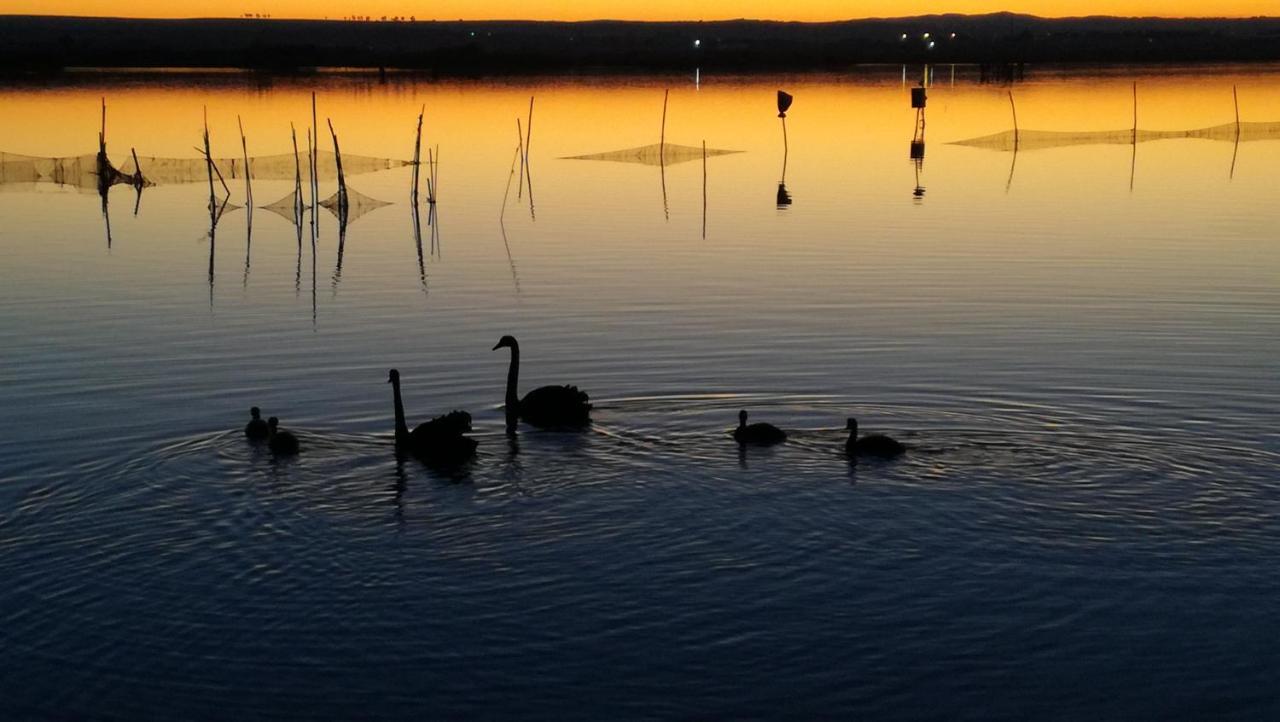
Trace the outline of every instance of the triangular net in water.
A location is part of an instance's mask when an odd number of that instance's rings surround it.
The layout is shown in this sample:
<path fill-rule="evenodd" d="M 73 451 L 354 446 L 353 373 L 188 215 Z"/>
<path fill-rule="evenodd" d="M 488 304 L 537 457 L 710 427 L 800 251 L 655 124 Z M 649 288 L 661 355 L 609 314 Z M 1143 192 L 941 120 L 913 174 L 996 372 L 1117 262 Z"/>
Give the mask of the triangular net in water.
<path fill-rule="evenodd" d="M 1196 139 L 1231 142 L 1246 142 L 1266 140 L 1280 140 L 1280 122 L 1250 122 L 1238 124 L 1232 123 L 1212 127 L 1190 130 L 1136 130 L 1131 129 L 1104 131 L 1040 131 L 1036 130 L 1010 131 L 951 143 L 951 144 L 1000 151 L 1047 149 L 1083 145 L 1125 145 L 1171 139 Z"/>
<path fill-rule="evenodd" d="M 650 145 L 608 152 L 568 157 L 562 159 L 587 160 L 634 163 L 653 166 L 670 165 L 703 158 L 703 148 L 668 143 Z M 707 148 L 705 154 L 709 157 L 739 153 L 743 151 Z"/>

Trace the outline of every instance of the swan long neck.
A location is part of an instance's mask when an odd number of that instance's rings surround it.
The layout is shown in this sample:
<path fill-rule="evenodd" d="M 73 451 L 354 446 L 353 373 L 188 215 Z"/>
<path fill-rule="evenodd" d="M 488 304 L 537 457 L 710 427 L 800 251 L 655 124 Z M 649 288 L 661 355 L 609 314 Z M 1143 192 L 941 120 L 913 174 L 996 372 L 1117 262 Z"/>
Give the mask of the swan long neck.
<path fill-rule="evenodd" d="M 409 432 L 406 421 L 404 408 L 402 402 L 400 382 L 398 378 L 392 380 L 394 400 L 395 422 L 395 437 L 397 445 L 402 445 L 408 442 L 409 438 Z"/>
<path fill-rule="evenodd" d="M 505 401 L 506 407 L 508 414 L 517 413 L 519 409 L 518 385 L 520 361 L 520 350 L 518 344 L 511 345 L 511 356 L 508 373 Z"/>

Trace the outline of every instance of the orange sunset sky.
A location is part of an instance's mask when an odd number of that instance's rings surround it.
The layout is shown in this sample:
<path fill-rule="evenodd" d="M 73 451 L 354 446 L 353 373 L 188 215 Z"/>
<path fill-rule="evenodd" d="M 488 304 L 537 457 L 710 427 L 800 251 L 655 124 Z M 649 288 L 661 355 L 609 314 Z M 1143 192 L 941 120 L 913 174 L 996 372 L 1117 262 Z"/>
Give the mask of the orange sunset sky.
<path fill-rule="evenodd" d="M 590 19 L 665 20 L 708 20 L 740 18 L 816 21 L 872 17 L 895 17 L 936 13 L 984 13 L 1004 10 L 1053 17 L 1101 14 L 1126 16 L 1199 17 L 1238 17 L 1280 15 L 1280 0 L 1220 0 L 1195 2 L 1187 0 L 941 0 L 906 2 L 890 0 L 709 0 L 698 2 L 683 0 L 178 0 L 0 0 L 0 14 L 41 14 L 148 17 L 235 17 L 247 13 L 267 13 L 276 18 L 338 18 L 354 14 L 373 16 L 414 16 L 418 19 L 498 19 L 579 20 Z"/>

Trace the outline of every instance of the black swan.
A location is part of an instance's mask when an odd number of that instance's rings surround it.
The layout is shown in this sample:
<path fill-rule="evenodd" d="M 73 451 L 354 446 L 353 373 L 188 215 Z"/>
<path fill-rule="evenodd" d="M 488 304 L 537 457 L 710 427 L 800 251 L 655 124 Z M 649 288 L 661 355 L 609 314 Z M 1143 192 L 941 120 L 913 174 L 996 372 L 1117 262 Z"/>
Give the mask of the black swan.
<path fill-rule="evenodd" d="M 245 436 L 252 441 L 261 441 L 267 439 L 269 435 L 269 427 L 267 422 L 261 418 L 260 408 L 255 406 L 250 409 L 251 419 L 246 425 L 244 429 Z"/>
<path fill-rule="evenodd" d="M 511 349 L 511 355 L 505 401 L 508 433 L 513 431 L 517 420 L 521 419 L 533 426 L 541 428 L 581 428 L 590 424 L 590 412 L 592 408 L 588 394 L 571 385 L 556 386 L 548 385 L 532 390 L 520 399 L 517 392 L 520 361 L 520 349 L 517 341 L 513 336 L 507 335 L 502 337 L 493 350 L 506 347 Z"/>
<path fill-rule="evenodd" d="M 891 437 L 881 434 L 871 434 L 858 439 L 858 421 L 854 418 L 849 418 L 847 422 L 847 430 L 851 433 L 846 443 L 846 452 L 851 456 L 870 456 L 882 458 L 892 458 L 905 454 L 906 446 Z"/>
<path fill-rule="evenodd" d="M 787 436 L 784 431 L 768 423 L 747 424 L 748 413 L 745 409 L 739 412 L 739 426 L 733 431 L 733 437 L 741 445 L 774 445 L 786 441 Z"/>
<path fill-rule="evenodd" d="M 393 386 L 395 421 L 395 443 L 397 451 L 410 453 L 424 460 L 446 462 L 466 460 L 474 455 L 479 442 L 464 435 L 471 430 L 471 417 L 468 412 L 456 410 L 418 425 L 410 432 L 407 425 L 401 396 L 400 377 L 398 370 L 390 369 L 388 382 Z"/>
<path fill-rule="evenodd" d="M 274 455 L 290 455 L 297 454 L 300 448 L 298 439 L 293 433 L 278 428 L 278 418 L 273 416 L 268 419 L 269 433 L 267 438 L 269 448 Z"/>

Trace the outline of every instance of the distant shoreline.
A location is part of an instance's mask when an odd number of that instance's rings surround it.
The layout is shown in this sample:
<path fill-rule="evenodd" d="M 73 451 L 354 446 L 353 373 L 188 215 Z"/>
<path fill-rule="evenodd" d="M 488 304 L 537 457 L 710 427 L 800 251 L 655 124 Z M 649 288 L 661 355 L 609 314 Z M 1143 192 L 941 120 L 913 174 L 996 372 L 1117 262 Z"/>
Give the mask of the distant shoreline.
<path fill-rule="evenodd" d="M 945 15 L 819 23 L 795 23 L 764 21 L 670 22 L 583 21 L 579 22 L 498 21 L 410 22 L 233 19 L 155 20 L 37 16 L 0 16 L 0 71 L 9 73 L 56 72 L 69 68 L 236 69 L 275 72 L 312 72 L 319 68 L 408 70 L 444 74 L 522 74 L 571 71 L 604 72 L 642 72 L 695 68 L 735 72 L 839 69 L 875 63 L 963 63 L 1001 65 L 1024 63 L 1148 63 L 1263 62 L 1280 60 L 1280 18 L 1223 19 L 1087 18 L 1053 19 L 1004 13 L 978 16 Z"/>

